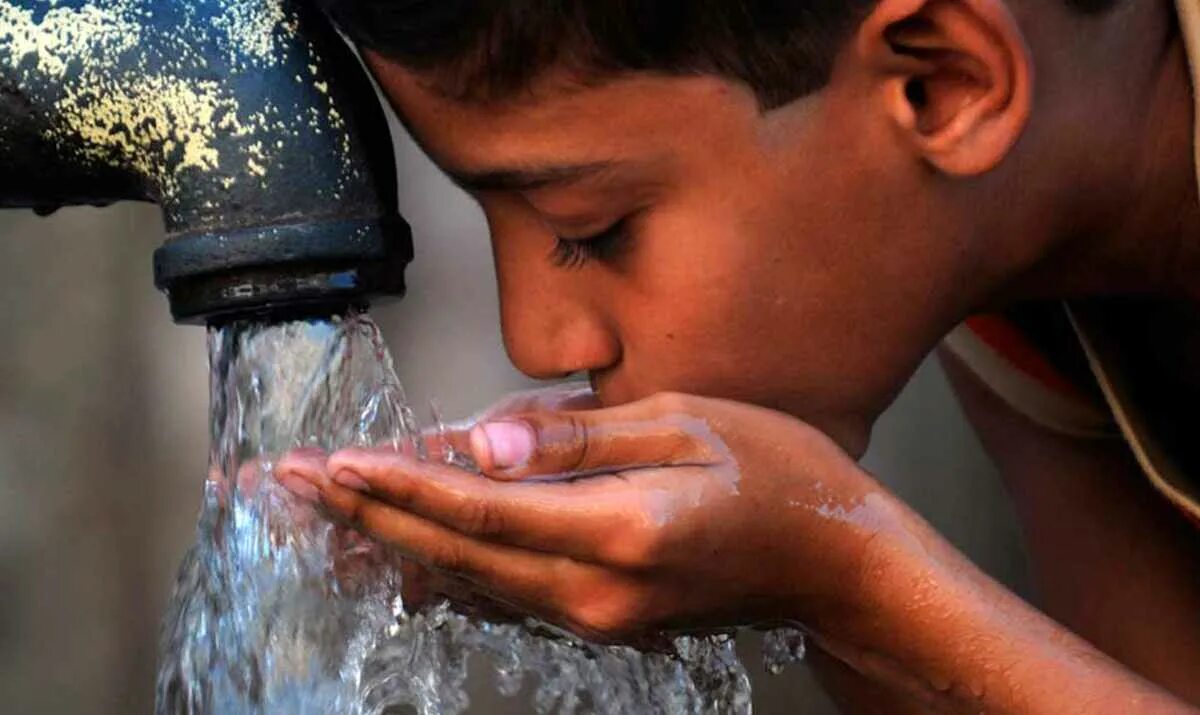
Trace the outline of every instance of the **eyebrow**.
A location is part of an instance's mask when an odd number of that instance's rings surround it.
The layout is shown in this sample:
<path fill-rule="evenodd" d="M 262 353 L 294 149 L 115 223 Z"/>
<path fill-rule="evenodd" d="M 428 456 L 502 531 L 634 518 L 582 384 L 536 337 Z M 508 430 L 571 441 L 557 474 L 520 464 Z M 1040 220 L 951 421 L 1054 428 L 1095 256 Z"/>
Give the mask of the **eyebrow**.
<path fill-rule="evenodd" d="M 529 191 L 555 185 L 566 185 L 610 171 L 616 165 L 612 162 L 602 161 L 582 164 L 555 166 L 543 166 L 497 169 L 478 172 L 448 172 L 451 179 L 459 186 L 469 191 Z"/>

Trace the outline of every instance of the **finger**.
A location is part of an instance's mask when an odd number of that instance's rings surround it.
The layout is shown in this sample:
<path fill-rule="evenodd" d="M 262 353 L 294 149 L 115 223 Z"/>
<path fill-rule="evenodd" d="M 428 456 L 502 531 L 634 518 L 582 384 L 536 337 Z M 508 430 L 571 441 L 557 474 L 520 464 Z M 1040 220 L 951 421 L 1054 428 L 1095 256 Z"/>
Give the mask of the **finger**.
<path fill-rule="evenodd" d="M 599 408 L 598 400 L 590 385 L 586 382 L 569 382 L 551 387 L 515 393 L 507 396 L 485 410 L 467 419 L 425 430 L 422 434 L 428 455 L 438 455 L 444 462 L 449 450 L 462 455 L 471 455 L 470 432 L 477 424 L 502 418 L 506 415 L 542 411 L 581 411 Z"/>
<path fill-rule="evenodd" d="M 634 574 L 618 575 L 605 567 L 581 562 L 571 558 L 480 541 L 391 506 L 368 495 L 345 488 L 327 479 L 321 488 L 321 502 L 335 518 L 351 524 L 368 536 L 391 545 L 401 553 L 437 573 L 466 580 L 489 598 L 472 601 L 487 615 L 500 615 L 514 610 L 600 637 L 622 617 L 621 611 L 627 607 L 602 596 L 609 585 L 628 587 L 640 577 Z M 508 484 L 508 488 L 519 488 L 524 485 Z"/>
<path fill-rule="evenodd" d="M 369 496 L 328 482 L 321 492 L 321 501 L 328 510 L 374 539 L 390 544 L 403 555 L 435 571 L 465 579 L 527 611 L 549 613 L 558 601 L 558 577 L 571 563 L 564 558 L 476 540 L 430 521 L 395 508 Z"/>
<path fill-rule="evenodd" d="M 426 603 L 430 603 L 440 598 L 447 600 L 459 611 L 475 617 L 495 622 L 518 620 L 522 617 L 513 608 L 490 596 L 480 587 L 465 580 L 426 569 L 426 586 L 429 590 Z"/>
<path fill-rule="evenodd" d="M 250 495 L 257 494 L 260 487 L 260 479 L 269 463 L 258 458 L 251 458 L 240 461 L 234 460 L 228 464 L 210 464 L 207 479 L 215 488 L 216 495 L 221 505 L 226 506 L 231 495 L 237 494 L 239 499 L 246 499 Z M 325 455 L 319 450 L 307 448 L 296 450 L 287 456 L 293 459 L 310 459 L 323 460 Z M 228 474 L 229 470 L 233 472 L 233 479 Z"/>
<path fill-rule="evenodd" d="M 443 463 L 455 463 L 454 455 L 470 455 L 469 429 L 463 430 L 446 428 L 444 429 L 427 429 L 422 432 L 421 437 L 425 447 L 425 452 L 431 460 Z"/>
<path fill-rule="evenodd" d="M 495 479 L 514 480 L 538 477 L 577 476 L 600 472 L 678 465 L 713 465 L 728 457 L 728 449 L 701 419 L 678 413 L 663 413 L 644 403 L 634 403 L 620 407 L 591 411 L 527 413 L 477 425 L 470 433 L 471 453 L 482 472 Z"/>
<path fill-rule="evenodd" d="M 372 541 L 358 531 L 336 524 L 328 535 L 326 544 L 331 561 L 330 568 L 335 581 L 346 593 L 359 592 L 387 564 L 386 556 L 378 543 Z M 319 513 L 310 506 L 305 513 L 307 519 L 316 519 Z"/>
<path fill-rule="evenodd" d="M 285 455 L 276 464 L 274 472 L 276 480 L 294 494 L 309 502 L 319 502 L 319 484 L 326 478 L 325 471 L 328 456 L 319 450 L 296 450 Z"/>
<path fill-rule="evenodd" d="M 417 562 L 405 559 L 401 563 L 401 595 L 405 610 L 410 613 L 418 610 L 430 603 L 435 593 L 431 583 L 433 574 L 425 567 Z"/>
<path fill-rule="evenodd" d="M 405 609 L 410 613 L 433 603 L 442 596 L 454 603 L 472 606 L 485 599 L 467 581 L 434 571 L 423 565 L 410 559 L 403 559 L 401 563 L 401 591 Z"/>
<path fill-rule="evenodd" d="M 263 462 L 256 458 L 234 463 L 235 467 L 232 471 L 234 478 L 230 479 L 227 472 L 232 468 L 228 466 L 210 466 L 209 480 L 221 484 L 225 490 L 234 490 L 246 494 L 252 494 L 256 492 L 258 487 L 260 474 L 263 467 Z"/>
<path fill-rule="evenodd" d="M 509 395 L 475 416 L 465 425 L 454 425 L 459 428 L 475 426 L 474 424 L 499 418 L 503 416 L 528 412 L 596 409 L 600 406 L 597 397 L 589 383 L 576 381 L 558 384 L 550 387 L 519 392 Z"/>
<path fill-rule="evenodd" d="M 511 546 L 561 554 L 589 562 L 631 566 L 645 559 L 657 522 L 665 516 L 656 514 L 654 505 L 644 503 L 645 494 L 626 480 L 615 476 L 568 482 L 507 482 L 491 480 L 447 466 L 420 462 L 394 453 L 364 450 L 344 450 L 331 457 L 326 470 L 340 486 L 368 494 L 398 508 L 474 538 Z"/>

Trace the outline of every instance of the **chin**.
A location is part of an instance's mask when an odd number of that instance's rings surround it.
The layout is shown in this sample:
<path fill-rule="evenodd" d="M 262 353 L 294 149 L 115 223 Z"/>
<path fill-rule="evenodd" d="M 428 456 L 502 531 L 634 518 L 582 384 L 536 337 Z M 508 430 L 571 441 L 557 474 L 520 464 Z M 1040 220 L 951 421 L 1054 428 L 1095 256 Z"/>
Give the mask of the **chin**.
<path fill-rule="evenodd" d="M 857 462 L 865 455 L 870 443 L 870 429 L 850 429 L 844 433 L 833 434 L 827 433 L 849 456 Z"/>
<path fill-rule="evenodd" d="M 774 407 L 774 409 L 785 412 L 825 434 L 855 461 L 861 460 L 869 446 L 874 418 L 852 413 L 825 413 L 815 414 L 804 410 Z"/>
<path fill-rule="evenodd" d="M 849 456 L 857 461 L 863 457 L 870 444 L 874 418 L 852 414 L 843 415 L 832 416 L 828 419 L 810 424 L 823 432 L 835 442 Z"/>
<path fill-rule="evenodd" d="M 600 407 L 607 408 L 619 406 L 634 401 L 640 397 L 628 397 L 629 392 L 624 390 L 607 375 L 594 373 L 589 373 L 588 378 L 592 390 Z"/>

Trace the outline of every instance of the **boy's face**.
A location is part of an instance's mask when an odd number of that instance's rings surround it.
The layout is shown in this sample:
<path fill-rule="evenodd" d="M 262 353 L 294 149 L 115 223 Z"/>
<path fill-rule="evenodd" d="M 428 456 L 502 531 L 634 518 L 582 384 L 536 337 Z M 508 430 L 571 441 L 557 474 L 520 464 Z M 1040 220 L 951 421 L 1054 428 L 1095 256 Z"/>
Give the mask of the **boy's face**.
<path fill-rule="evenodd" d="M 895 140 L 888 123 L 871 111 L 853 77 L 778 110 L 763 113 L 747 88 L 718 78 L 629 77 L 587 87 L 548 78 L 532 91 L 503 102 L 472 104 L 443 97 L 406 70 L 368 52 L 368 62 L 395 107 L 432 158 L 480 202 L 490 226 L 499 283 L 504 341 L 515 366 L 531 376 L 548 379 L 586 370 L 605 404 L 621 403 L 666 390 L 741 400 L 787 411 L 828 432 L 853 454 L 864 448 L 873 419 L 963 307 L 969 251 L 949 214 L 920 189 L 922 168 Z"/>

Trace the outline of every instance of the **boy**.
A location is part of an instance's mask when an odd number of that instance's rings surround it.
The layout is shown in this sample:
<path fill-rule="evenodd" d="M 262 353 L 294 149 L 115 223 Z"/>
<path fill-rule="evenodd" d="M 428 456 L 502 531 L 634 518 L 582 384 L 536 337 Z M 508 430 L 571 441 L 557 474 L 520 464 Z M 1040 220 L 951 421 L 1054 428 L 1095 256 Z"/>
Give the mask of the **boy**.
<path fill-rule="evenodd" d="M 489 479 L 388 453 L 358 450 L 280 468 L 284 482 L 434 570 L 495 598 L 598 639 L 628 639 L 651 631 L 786 620 L 803 623 L 820 649 L 817 665 L 834 696 L 851 712 L 1068 713 L 1191 712 L 1200 699 L 1200 546 L 1195 529 L 1200 478 L 1189 399 L 1200 393 L 1200 228 L 1189 46 L 1200 61 L 1200 3 L 1159 0 L 637 0 L 440 0 L 325 0 L 332 18 L 362 47 L 367 64 L 413 135 L 442 169 L 481 203 L 492 232 L 507 352 L 520 370 L 543 379 L 587 371 L 594 393 L 500 411 L 463 437 Z M 986 577 L 857 465 L 873 423 L 921 359 L 948 334 L 943 357 L 968 414 L 1000 467 L 1026 527 L 1041 612 Z"/>

